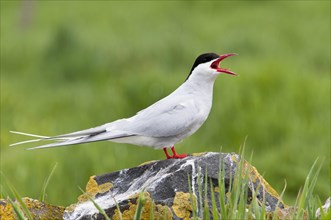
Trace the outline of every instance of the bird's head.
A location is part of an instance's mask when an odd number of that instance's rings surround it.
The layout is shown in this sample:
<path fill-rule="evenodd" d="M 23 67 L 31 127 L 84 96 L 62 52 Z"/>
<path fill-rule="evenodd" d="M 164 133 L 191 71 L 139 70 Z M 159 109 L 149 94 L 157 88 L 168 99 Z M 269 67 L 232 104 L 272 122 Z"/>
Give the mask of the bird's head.
<path fill-rule="evenodd" d="M 193 65 L 189 75 L 187 79 L 192 75 L 202 75 L 202 76 L 215 78 L 215 76 L 220 75 L 218 74 L 224 73 L 237 76 L 235 73 L 227 69 L 220 66 L 221 61 L 226 58 L 232 56 L 236 55 L 238 54 L 231 53 L 227 54 L 219 55 L 215 53 L 205 53 L 197 57 Z"/>

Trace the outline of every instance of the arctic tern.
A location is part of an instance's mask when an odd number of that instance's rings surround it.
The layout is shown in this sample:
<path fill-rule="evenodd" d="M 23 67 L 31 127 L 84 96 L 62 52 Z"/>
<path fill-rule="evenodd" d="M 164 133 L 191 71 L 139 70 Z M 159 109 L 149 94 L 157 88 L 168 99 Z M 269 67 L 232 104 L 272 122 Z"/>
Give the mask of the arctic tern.
<path fill-rule="evenodd" d="M 63 146 L 93 142 L 106 140 L 114 142 L 153 147 L 157 149 L 163 149 L 167 159 L 176 158 L 184 158 L 188 154 L 177 154 L 175 150 L 174 145 L 198 130 L 208 117 L 212 106 L 213 86 L 218 75 L 222 73 L 236 75 L 235 73 L 227 69 L 220 67 L 220 62 L 226 58 L 237 54 L 232 53 L 220 55 L 214 53 L 206 53 L 197 57 L 185 82 L 169 95 L 146 108 L 140 111 L 135 115 L 129 118 L 124 118 L 92 128 L 71 133 L 54 136 L 44 136 L 14 131 L 10 131 L 14 133 L 34 137 L 38 139 L 29 140 L 12 144 L 11 146 L 40 141 L 56 141 L 48 144 L 27 149 L 37 149 Z M 172 155 L 168 155 L 167 148 L 171 148 Z"/>

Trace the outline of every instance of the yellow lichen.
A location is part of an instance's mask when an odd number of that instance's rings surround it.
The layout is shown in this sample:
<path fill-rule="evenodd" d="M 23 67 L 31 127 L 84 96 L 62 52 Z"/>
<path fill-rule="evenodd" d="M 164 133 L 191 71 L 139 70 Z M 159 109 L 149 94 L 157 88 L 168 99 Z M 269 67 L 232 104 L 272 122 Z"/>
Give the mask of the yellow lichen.
<path fill-rule="evenodd" d="M 105 183 L 100 185 L 99 188 L 98 194 L 99 193 L 104 193 L 110 190 L 113 186 L 113 184 L 109 182 L 110 183 Z"/>
<path fill-rule="evenodd" d="M 188 193 L 180 192 L 176 192 L 172 208 L 176 216 L 185 220 L 188 220 L 193 210 L 193 208 L 191 200 L 191 195 Z M 194 200 L 194 204 L 196 204 L 196 199 L 193 195 Z"/>
<path fill-rule="evenodd" d="M 192 153 L 192 156 L 201 156 L 206 154 L 207 153 L 209 152 L 200 152 L 198 153 Z"/>
<path fill-rule="evenodd" d="M 160 204 L 156 205 L 150 196 L 151 195 L 147 192 L 143 192 L 144 203 L 141 215 L 141 220 L 146 220 L 150 219 L 151 214 L 151 210 L 152 210 L 154 215 L 154 219 L 162 219 L 171 220 L 172 218 L 172 213 L 169 207 L 160 205 Z M 122 219 L 134 219 L 134 217 L 137 207 L 137 201 L 139 197 L 140 194 L 136 194 L 132 196 L 128 202 L 128 204 L 129 208 L 121 213 L 122 217 Z M 112 217 L 113 220 L 119 220 L 120 218 L 120 213 L 118 209 L 116 209 L 114 214 Z M 136 203 L 132 203 L 131 201 L 132 200 Z"/>
<path fill-rule="evenodd" d="M 28 209 L 34 219 L 38 220 L 41 219 L 63 219 L 64 207 L 60 206 L 55 206 L 29 198 L 22 198 L 22 200 Z M 0 219 L 9 220 L 15 219 L 15 218 L 12 206 L 5 200 L 1 200 L 0 207 Z"/>
<path fill-rule="evenodd" d="M 265 219 L 271 220 L 272 219 L 293 219 L 293 216 L 298 212 L 297 208 L 293 207 L 289 207 L 283 208 L 282 209 L 278 207 L 277 206 L 276 210 L 269 212 L 266 213 Z M 308 220 L 308 214 L 307 210 L 305 210 L 301 219 L 302 220 Z"/>
<path fill-rule="evenodd" d="M 234 162 L 237 162 L 237 156 L 236 155 L 232 155 L 231 157 Z"/>
<path fill-rule="evenodd" d="M 249 179 L 254 183 L 256 183 L 258 179 L 259 181 L 259 183 L 263 188 L 267 192 L 273 197 L 279 199 L 279 195 L 269 184 L 259 173 L 255 167 L 250 164 L 245 160 L 243 164 L 242 175 L 242 176 L 244 179 L 247 172 L 249 175 Z M 239 166 L 240 161 L 237 161 L 237 157 L 234 155 L 232 155 L 232 160 L 237 163 L 237 166 Z"/>
<path fill-rule="evenodd" d="M 62 218 L 64 211 L 65 208 L 61 206 L 55 206 L 41 202 L 37 200 L 29 198 L 24 198 L 22 199 L 26 206 L 28 208 L 32 215 L 34 219 L 62 219 Z"/>
<path fill-rule="evenodd" d="M 151 161 L 147 161 L 139 165 L 140 166 L 146 165 L 152 163 L 157 162 L 157 160 L 153 160 Z"/>
<path fill-rule="evenodd" d="M 89 197 L 87 193 L 85 193 L 81 195 L 78 197 L 78 203 L 82 203 L 83 202 L 88 201 Z"/>
<path fill-rule="evenodd" d="M 128 210 L 124 210 L 121 214 L 122 215 L 122 219 L 134 219 L 135 211 L 137 207 L 137 205 L 135 204 L 133 204 L 129 202 L 128 205 L 129 205 L 129 209 Z M 118 209 L 116 209 L 114 215 L 112 217 L 113 220 L 119 220 L 120 218 L 120 214 Z"/>
<path fill-rule="evenodd" d="M 0 202 L 0 219 L 7 220 L 14 220 L 15 218 L 13 211 L 13 207 L 5 200 L 1 199 Z"/>
<path fill-rule="evenodd" d="M 96 194 L 100 193 L 104 193 L 110 190 L 113 186 L 113 184 L 109 182 L 99 185 L 98 184 L 94 178 L 95 178 L 95 176 L 91 176 L 86 186 L 86 193 L 83 194 L 78 197 L 78 201 L 80 202 L 84 202 L 88 200 L 90 196 L 91 197 L 94 198 Z"/>
<path fill-rule="evenodd" d="M 170 208 L 167 206 L 158 204 L 157 206 L 156 204 L 156 210 L 158 211 L 154 212 L 154 215 L 155 219 L 164 219 L 171 220 L 173 217 L 173 215 Z M 156 212 L 156 216 L 155 214 Z"/>
<path fill-rule="evenodd" d="M 67 212 L 73 212 L 77 206 L 77 204 L 72 204 L 68 206 L 65 208 L 66 213 Z"/>
<path fill-rule="evenodd" d="M 279 195 L 278 194 L 270 185 L 259 173 L 255 167 L 250 164 L 246 161 L 244 162 L 243 177 L 245 174 L 247 169 L 248 169 L 249 177 L 252 182 L 255 183 L 259 180 L 259 183 L 263 188 L 267 192 L 272 196 L 278 199 L 279 199 Z"/>

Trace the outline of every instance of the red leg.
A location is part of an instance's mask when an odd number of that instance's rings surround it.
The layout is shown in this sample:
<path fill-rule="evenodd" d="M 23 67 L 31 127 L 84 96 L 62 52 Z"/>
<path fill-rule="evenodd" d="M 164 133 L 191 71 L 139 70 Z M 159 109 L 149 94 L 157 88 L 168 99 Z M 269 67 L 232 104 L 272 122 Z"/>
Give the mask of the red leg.
<path fill-rule="evenodd" d="M 163 150 L 168 160 L 169 159 L 179 159 L 184 158 L 188 155 L 186 154 L 177 154 L 174 148 L 174 145 L 173 147 L 172 145 L 171 150 L 173 154 L 173 156 L 170 156 L 167 151 L 167 148 L 163 148 Z"/>
<path fill-rule="evenodd" d="M 167 159 L 169 159 L 174 158 L 168 154 L 167 149 L 168 148 L 163 148 L 163 150 L 166 155 Z"/>
<path fill-rule="evenodd" d="M 186 154 L 177 154 L 174 147 L 175 146 L 171 147 L 171 152 L 172 150 L 173 154 L 172 158 L 180 159 L 183 158 L 184 158 L 188 155 Z"/>

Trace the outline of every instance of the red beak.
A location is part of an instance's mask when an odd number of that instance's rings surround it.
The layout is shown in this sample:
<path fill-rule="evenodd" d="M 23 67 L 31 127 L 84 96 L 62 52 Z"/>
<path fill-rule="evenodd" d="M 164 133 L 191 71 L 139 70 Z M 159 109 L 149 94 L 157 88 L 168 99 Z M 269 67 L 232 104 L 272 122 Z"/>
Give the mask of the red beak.
<path fill-rule="evenodd" d="M 237 76 L 237 74 L 227 69 L 223 68 L 220 67 L 220 62 L 224 59 L 231 56 L 238 55 L 234 53 L 229 53 L 231 54 L 226 54 L 220 55 L 220 57 L 212 63 L 210 67 L 213 69 L 214 69 L 218 72 L 226 73 L 229 74 Z"/>

